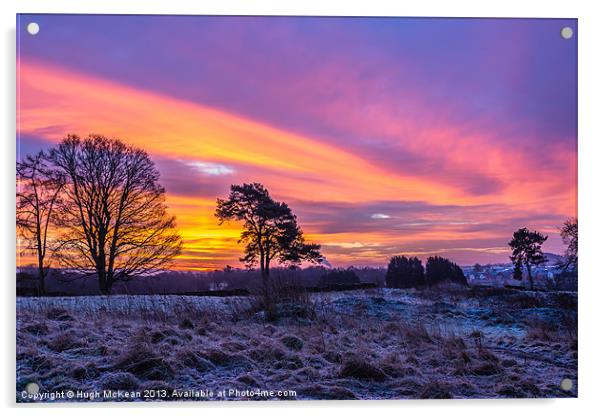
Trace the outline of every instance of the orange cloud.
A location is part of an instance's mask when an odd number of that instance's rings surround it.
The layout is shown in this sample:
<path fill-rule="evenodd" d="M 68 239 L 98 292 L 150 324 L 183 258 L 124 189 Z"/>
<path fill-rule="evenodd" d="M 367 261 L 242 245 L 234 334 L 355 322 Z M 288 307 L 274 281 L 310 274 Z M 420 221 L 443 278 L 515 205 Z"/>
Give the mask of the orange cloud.
<path fill-rule="evenodd" d="M 326 144 L 317 138 L 301 136 L 204 106 L 167 97 L 33 62 L 21 60 L 19 64 L 18 128 L 20 133 L 36 134 L 57 142 L 65 133 L 72 132 L 82 134 L 93 132 L 121 138 L 131 144 L 142 147 L 152 154 L 193 161 L 197 160 L 240 164 L 258 167 L 272 174 L 287 174 L 286 183 L 271 185 L 282 190 L 294 189 L 297 194 L 321 200 L 354 201 L 358 199 L 387 199 L 394 195 L 406 200 L 423 199 L 441 203 L 465 203 L 466 197 L 453 188 L 415 177 L 394 175 L 341 148 Z M 49 126 L 60 126 L 51 133 L 47 133 Z"/>

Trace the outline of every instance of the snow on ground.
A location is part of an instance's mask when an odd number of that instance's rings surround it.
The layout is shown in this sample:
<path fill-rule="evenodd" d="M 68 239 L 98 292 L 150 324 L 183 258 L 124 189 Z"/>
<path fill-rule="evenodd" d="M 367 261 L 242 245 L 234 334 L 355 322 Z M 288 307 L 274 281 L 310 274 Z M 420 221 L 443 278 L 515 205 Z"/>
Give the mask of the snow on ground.
<path fill-rule="evenodd" d="M 532 293 L 517 291 L 446 288 L 418 291 L 414 290 L 384 289 L 316 294 L 280 305 L 278 321 L 266 322 L 263 313 L 253 310 L 253 299 L 179 296 L 132 296 L 45 298 L 17 298 L 17 401 L 32 401 L 21 393 L 30 381 L 39 384 L 43 392 L 146 392 L 147 397 L 93 397 L 92 400 L 249 399 L 241 396 L 272 391 L 287 395 L 275 399 L 381 399 L 515 397 L 573 397 L 577 390 L 576 294 L 567 293 Z M 571 391 L 560 390 L 560 382 L 566 378 L 574 381 Z M 226 397 L 216 397 L 223 389 L 235 392 Z M 214 392 L 213 397 L 199 397 L 198 392 Z"/>

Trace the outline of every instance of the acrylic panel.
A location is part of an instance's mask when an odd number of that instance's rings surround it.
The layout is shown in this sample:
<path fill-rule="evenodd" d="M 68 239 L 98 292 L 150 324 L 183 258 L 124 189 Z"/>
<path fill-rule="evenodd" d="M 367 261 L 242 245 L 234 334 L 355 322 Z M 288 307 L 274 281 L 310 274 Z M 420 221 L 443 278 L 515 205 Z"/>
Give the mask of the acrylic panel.
<path fill-rule="evenodd" d="M 432 399 L 577 397 L 577 19 L 550 19 L 250 16 L 76 15 L 24 14 L 17 16 L 17 141 L 16 402 Z"/>

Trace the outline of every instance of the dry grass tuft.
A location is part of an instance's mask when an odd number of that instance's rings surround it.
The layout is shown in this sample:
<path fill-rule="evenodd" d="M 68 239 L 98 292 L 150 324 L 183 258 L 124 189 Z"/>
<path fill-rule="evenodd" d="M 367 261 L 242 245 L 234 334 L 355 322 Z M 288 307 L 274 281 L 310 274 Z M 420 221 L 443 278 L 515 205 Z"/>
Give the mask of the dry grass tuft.
<path fill-rule="evenodd" d="M 303 347 L 304 343 L 301 339 L 293 335 L 288 334 L 280 338 L 281 343 L 291 350 L 300 351 Z"/>
<path fill-rule="evenodd" d="M 63 331 L 55 335 L 48 340 L 47 343 L 48 348 L 56 352 L 62 352 L 70 349 L 77 348 L 83 346 L 78 337 L 77 338 L 73 331 Z"/>
<path fill-rule="evenodd" d="M 353 356 L 344 361 L 339 376 L 345 378 L 354 378 L 364 380 L 376 381 L 381 382 L 389 379 L 386 373 L 381 369 L 368 362 L 365 357 Z"/>
<path fill-rule="evenodd" d="M 138 341 L 131 344 L 127 350 L 117 358 L 113 368 L 129 372 L 141 378 L 152 380 L 169 380 L 174 376 L 174 372 L 170 364 L 162 357 L 157 354 L 147 343 Z"/>
<path fill-rule="evenodd" d="M 191 368 L 198 372 L 207 372 L 212 370 L 216 368 L 215 365 L 201 355 L 198 351 L 194 351 L 189 349 L 181 349 L 176 352 L 175 357 L 176 363 L 182 368 Z"/>
<path fill-rule="evenodd" d="M 451 399 L 454 397 L 452 393 L 452 388 L 450 384 L 436 379 L 430 381 L 423 385 L 421 390 L 418 395 L 418 398 L 423 399 Z"/>
<path fill-rule="evenodd" d="M 130 373 L 126 372 L 115 372 L 113 373 L 107 373 L 103 375 L 100 381 L 101 386 L 105 389 L 112 390 L 117 390 L 132 391 L 138 388 L 139 384 L 139 380 L 135 376 Z"/>

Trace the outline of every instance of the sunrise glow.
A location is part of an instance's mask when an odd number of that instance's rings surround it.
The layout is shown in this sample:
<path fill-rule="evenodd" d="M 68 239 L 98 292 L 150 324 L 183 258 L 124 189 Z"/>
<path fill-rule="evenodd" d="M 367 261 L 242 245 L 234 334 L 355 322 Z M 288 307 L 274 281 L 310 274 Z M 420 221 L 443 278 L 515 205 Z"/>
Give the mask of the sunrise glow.
<path fill-rule="evenodd" d="M 560 24 L 545 20 L 529 26 L 506 20 L 521 37 L 520 44 L 496 35 L 500 27 L 466 20 L 457 35 L 468 42 L 452 57 L 440 45 L 454 26 L 430 21 L 429 32 L 418 21 L 386 21 L 380 26 L 369 19 L 340 24 L 341 19 L 292 21 L 282 18 L 233 19 L 223 24 L 210 18 L 173 25 L 174 17 L 161 17 L 133 23 L 136 30 L 114 23 L 115 31 L 107 35 L 100 27 L 103 16 L 84 17 L 63 31 L 48 29 L 43 36 L 24 38 L 18 48 L 18 158 L 60 141 L 68 132 L 84 136 L 93 133 L 114 137 L 147 151 L 160 170 L 170 212 L 176 216 L 185 248 L 173 267 L 180 269 L 216 269 L 229 265 L 240 267 L 239 223 L 219 225 L 214 215 L 216 198 L 227 196 L 230 184 L 261 182 L 277 200 L 286 201 L 297 215 L 308 240 L 322 244 L 323 255 L 335 266 L 385 265 L 390 255 L 444 255 L 460 263 L 508 261 L 507 243 L 513 231 L 524 225 L 550 235 L 546 251 L 563 252 L 557 229 L 567 217 L 576 216 L 576 121 L 566 91 L 575 91 L 575 68 L 569 65 L 542 86 L 546 67 L 576 53 L 574 43 L 559 46 L 561 57 L 547 53 L 537 40 Z M 68 41 L 74 26 L 88 24 L 87 19 L 98 19 L 98 28 L 80 35 L 76 47 Z M 54 27 L 72 16 L 41 16 L 41 27 Z M 410 35 L 427 37 L 420 50 L 406 40 Z M 272 29 L 257 32 L 257 19 Z M 128 43 L 120 41 L 126 32 L 135 38 Z M 166 34 L 165 27 L 178 27 Z"/>

